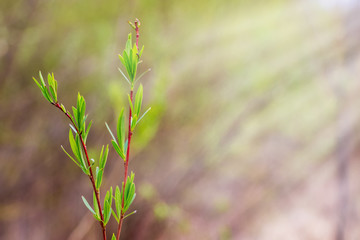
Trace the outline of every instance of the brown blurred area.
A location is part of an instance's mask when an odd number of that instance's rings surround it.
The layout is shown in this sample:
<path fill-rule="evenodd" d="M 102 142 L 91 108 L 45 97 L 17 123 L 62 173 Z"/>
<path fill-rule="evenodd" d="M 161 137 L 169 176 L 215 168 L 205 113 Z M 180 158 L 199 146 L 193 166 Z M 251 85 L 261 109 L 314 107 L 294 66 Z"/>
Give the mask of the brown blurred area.
<path fill-rule="evenodd" d="M 359 150 L 360 122 L 360 3 L 356 0 L 251 1 L 247 0 L 167 1 L 1 0 L 0 5 L 0 239 L 10 240 L 90 240 L 101 239 L 100 228 L 81 201 L 81 194 L 91 200 L 91 187 L 87 178 L 63 153 L 60 146 L 68 147 L 68 120 L 44 99 L 32 79 L 41 70 L 43 74 L 53 71 L 59 84 L 59 99 L 68 109 L 75 104 L 77 92 L 83 94 L 87 102 L 89 116 L 94 122 L 88 141 L 90 156 L 97 159 L 101 145 L 111 143 L 104 121 L 114 128 L 121 107 L 126 105 L 128 88 L 117 68 L 120 64 L 117 54 L 121 52 L 130 31 L 127 21 L 139 18 L 141 22 L 140 44 L 145 46 L 140 72 L 153 68 L 142 80 L 144 87 L 144 108 L 151 106 L 151 110 L 134 134 L 129 168 L 136 173 L 137 196 L 131 210 L 137 210 L 136 214 L 126 219 L 121 239 L 141 240 L 145 239 L 248 240 L 356 240 L 360 234 L 360 154 Z M 104 188 L 117 185 L 122 181 L 123 167 L 115 152 L 111 148 L 105 176 Z M 109 238 L 116 227 L 112 219 L 108 228 Z"/>

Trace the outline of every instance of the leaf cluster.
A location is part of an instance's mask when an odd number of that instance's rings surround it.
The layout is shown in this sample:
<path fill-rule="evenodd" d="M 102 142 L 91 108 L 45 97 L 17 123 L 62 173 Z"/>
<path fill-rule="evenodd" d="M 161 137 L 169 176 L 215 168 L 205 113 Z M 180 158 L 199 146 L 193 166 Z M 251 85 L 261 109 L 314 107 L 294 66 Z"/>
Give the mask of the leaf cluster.
<path fill-rule="evenodd" d="M 128 176 L 125 186 L 125 191 L 124 188 L 124 183 L 123 181 L 121 191 L 118 186 L 116 188 L 114 197 L 115 203 L 115 212 L 113 209 L 112 213 L 117 222 L 119 223 L 121 216 L 125 214 L 134 200 L 136 196 L 135 189 L 134 176 L 136 175 L 132 172 L 131 171 L 131 176 Z M 137 211 L 135 211 L 123 217 L 125 218 L 135 213 Z M 123 202 L 123 198 L 124 200 L 124 205 Z"/>
<path fill-rule="evenodd" d="M 40 89 L 42 93 L 46 100 L 52 104 L 58 103 L 57 102 L 57 82 L 54 77 L 54 74 L 48 74 L 47 79 L 49 87 L 47 87 L 42 75 L 41 70 L 39 73 L 39 77 L 40 81 L 39 81 L 33 77 L 34 82 L 35 82 Z"/>
<path fill-rule="evenodd" d="M 128 79 L 125 75 L 121 70 L 119 67 L 120 71 L 131 86 L 133 88 L 135 81 L 137 71 L 137 67 L 140 62 L 140 58 L 143 52 L 144 48 L 144 45 L 142 48 L 139 53 L 137 46 L 134 44 L 132 44 L 132 37 L 131 32 L 128 36 L 128 39 L 126 43 L 125 49 L 123 51 L 123 55 L 119 54 L 119 58 L 126 70 L 128 77 Z"/>

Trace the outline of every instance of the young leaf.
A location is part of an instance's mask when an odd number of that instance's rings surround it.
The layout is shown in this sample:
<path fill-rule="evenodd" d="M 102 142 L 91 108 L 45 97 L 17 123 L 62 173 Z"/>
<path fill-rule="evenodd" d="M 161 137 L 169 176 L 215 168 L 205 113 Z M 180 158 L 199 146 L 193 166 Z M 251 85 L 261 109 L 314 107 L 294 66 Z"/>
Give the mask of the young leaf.
<path fill-rule="evenodd" d="M 129 105 L 132 112 L 134 112 L 133 105 L 130 95 L 128 95 Z"/>
<path fill-rule="evenodd" d="M 80 156 L 78 154 L 79 151 L 78 150 L 77 145 L 75 141 L 74 137 L 71 131 L 71 128 L 69 131 L 69 140 L 71 148 L 73 152 L 73 153 L 78 160 L 80 161 Z"/>
<path fill-rule="evenodd" d="M 144 72 L 136 79 L 134 83 L 135 83 L 141 79 L 147 72 L 151 71 L 150 67 L 149 69 L 148 69 Z"/>
<path fill-rule="evenodd" d="M 95 192 L 93 192 L 93 202 L 94 210 L 96 214 L 95 213 L 95 218 L 99 221 L 101 221 L 99 210 L 99 209 L 96 196 Z"/>
<path fill-rule="evenodd" d="M 136 115 L 138 116 L 140 115 L 141 107 L 143 96 L 143 87 L 141 83 L 137 91 L 135 98 L 135 103 L 134 110 Z"/>
<path fill-rule="evenodd" d="M 111 214 L 112 197 L 112 188 L 111 186 L 110 191 L 107 191 L 104 201 L 104 224 L 106 225 L 108 222 L 110 218 Z"/>
<path fill-rule="evenodd" d="M 118 186 L 116 186 L 115 193 L 115 205 L 118 218 L 120 218 L 121 213 L 122 201 L 122 196 L 120 190 Z"/>
<path fill-rule="evenodd" d="M 119 219 L 114 210 L 112 208 L 112 214 L 116 221 L 119 223 Z"/>
<path fill-rule="evenodd" d="M 66 113 L 66 110 L 64 105 L 62 104 L 61 103 L 61 108 L 64 113 Z"/>
<path fill-rule="evenodd" d="M 118 69 L 125 79 L 129 84 L 130 85 L 131 85 L 130 81 L 128 79 L 125 74 L 124 74 L 120 68 L 118 68 Z M 120 58 L 121 61 L 121 58 L 123 63 L 123 58 L 122 58 L 119 54 Z"/>
<path fill-rule="evenodd" d="M 116 240 L 115 234 L 113 234 L 111 240 Z"/>
<path fill-rule="evenodd" d="M 92 125 L 92 119 L 89 123 L 87 128 L 84 134 L 83 135 L 84 142 L 86 143 L 87 138 L 91 127 Z"/>
<path fill-rule="evenodd" d="M 37 80 L 33 77 L 34 82 L 35 82 L 40 89 L 42 92 L 43 90 L 43 88 Z"/>
<path fill-rule="evenodd" d="M 105 123 L 105 124 L 110 134 L 115 142 L 116 142 L 116 139 L 113 134 L 110 128 L 106 122 Z"/>
<path fill-rule="evenodd" d="M 143 117 L 147 114 L 150 109 L 151 111 L 151 107 L 149 108 L 148 108 L 142 116 L 137 120 L 136 124 L 140 122 Z"/>
<path fill-rule="evenodd" d="M 66 153 L 69 158 L 79 167 L 81 168 L 81 167 L 78 162 L 76 159 L 75 161 L 73 157 L 72 159 L 72 156 L 64 149 L 62 145 L 61 146 L 62 150 Z"/>
<path fill-rule="evenodd" d="M 107 144 L 105 151 L 106 152 L 103 152 L 104 146 L 102 148 L 100 155 L 99 167 L 102 169 L 104 169 L 106 164 L 109 150 L 109 148 Z"/>
<path fill-rule="evenodd" d="M 82 198 L 82 199 L 86 207 L 95 215 L 96 215 L 95 211 L 93 210 L 83 195 Z"/>
<path fill-rule="evenodd" d="M 41 82 L 41 83 L 43 87 L 44 89 L 46 85 L 42 75 L 41 71 L 39 71 L 39 75 Z"/>
<path fill-rule="evenodd" d="M 124 152 L 122 152 L 120 148 L 116 142 L 116 141 L 113 140 L 111 141 L 113 146 L 115 150 L 121 158 L 125 161 L 125 157 Z"/>
<path fill-rule="evenodd" d="M 124 215 L 124 219 L 136 213 L 137 211 L 135 209 L 134 211 L 130 213 L 125 216 Z"/>
<path fill-rule="evenodd" d="M 121 151 L 124 152 L 124 148 L 125 132 L 125 123 L 124 112 L 124 108 L 122 108 L 119 117 L 117 127 L 118 140 L 119 146 Z"/>
<path fill-rule="evenodd" d="M 103 173 L 103 169 L 101 169 L 98 167 L 96 167 L 96 181 L 95 183 L 96 189 L 99 189 L 101 185 L 102 181 Z"/>

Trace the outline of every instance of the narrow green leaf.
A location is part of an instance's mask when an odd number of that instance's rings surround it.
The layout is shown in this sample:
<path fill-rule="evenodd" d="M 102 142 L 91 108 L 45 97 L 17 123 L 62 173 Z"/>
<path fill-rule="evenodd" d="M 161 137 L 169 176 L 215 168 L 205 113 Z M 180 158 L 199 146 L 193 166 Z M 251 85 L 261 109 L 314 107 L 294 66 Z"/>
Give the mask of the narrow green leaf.
<path fill-rule="evenodd" d="M 99 221 L 101 221 L 99 209 L 96 196 L 95 192 L 93 190 L 93 202 L 94 210 L 96 214 L 95 215 Z"/>
<path fill-rule="evenodd" d="M 135 209 L 134 211 L 130 213 L 125 216 L 124 215 L 124 219 L 136 213 L 137 211 Z"/>
<path fill-rule="evenodd" d="M 132 112 L 133 114 L 134 112 L 134 110 L 133 107 L 134 109 L 133 105 L 130 95 L 128 94 L 129 105 Z"/>
<path fill-rule="evenodd" d="M 88 125 L 86 132 L 84 134 L 84 142 L 86 143 L 87 138 L 91 127 L 92 125 L 92 120 L 91 120 Z"/>
<path fill-rule="evenodd" d="M 61 105 L 61 109 L 62 109 L 65 114 L 66 112 L 66 110 L 64 105 L 62 103 Z"/>
<path fill-rule="evenodd" d="M 119 223 L 119 219 L 114 210 L 112 208 L 112 214 L 116 221 Z"/>
<path fill-rule="evenodd" d="M 112 238 L 111 240 L 116 240 L 115 233 L 114 235 L 113 233 Z M 118 222 L 119 222 L 119 221 L 118 220 Z"/>
<path fill-rule="evenodd" d="M 120 112 L 120 113 L 117 126 L 118 141 L 119 145 L 121 151 L 124 152 L 124 148 L 125 132 L 125 121 L 124 112 L 124 108 L 122 108 Z"/>
<path fill-rule="evenodd" d="M 74 107 L 72 107 L 73 113 L 73 120 L 75 120 L 74 123 L 79 130 L 78 117 L 78 109 L 77 109 Z"/>
<path fill-rule="evenodd" d="M 46 86 L 45 82 L 42 75 L 41 71 L 39 71 L 39 75 L 43 88 Z"/>
<path fill-rule="evenodd" d="M 75 156 L 80 162 L 80 156 L 78 154 L 77 144 L 76 143 L 73 135 L 70 129 L 69 132 L 69 142 L 74 155 L 75 155 Z"/>
<path fill-rule="evenodd" d="M 99 189 L 101 186 L 103 175 L 103 169 L 99 169 L 99 167 L 96 167 L 96 180 L 95 184 L 97 189 Z"/>
<path fill-rule="evenodd" d="M 105 151 L 104 153 L 103 151 L 104 145 L 102 148 L 100 156 L 99 167 L 102 169 L 104 169 L 106 164 L 109 150 L 109 148 L 107 144 Z"/>
<path fill-rule="evenodd" d="M 76 160 L 66 151 L 62 145 L 61 146 L 62 149 L 67 155 L 77 166 L 81 168 L 81 167 L 78 162 L 77 160 Z"/>
<path fill-rule="evenodd" d="M 83 195 L 82 198 L 82 199 L 86 207 L 95 215 L 96 215 L 95 211 L 94 211 L 87 201 Z"/>
<path fill-rule="evenodd" d="M 136 123 L 139 123 L 143 117 L 147 114 L 150 109 L 151 111 L 151 107 L 149 108 L 148 108 L 142 116 L 138 119 Z"/>
<path fill-rule="evenodd" d="M 43 88 L 37 80 L 33 77 L 34 82 L 35 82 L 40 89 L 42 92 L 43 90 Z"/>
<path fill-rule="evenodd" d="M 47 91 L 47 89 L 45 86 L 42 92 L 43 95 L 48 102 L 52 103 L 53 102 L 51 98 L 50 100 L 50 97 Z"/>
<path fill-rule="evenodd" d="M 116 142 L 116 141 L 113 140 L 111 141 L 113 146 L 115 150 L 121 158 L 125 161 L 125 157 L 124 152 L 122 152 L 120 148 Z"/>
<path fill-rule="evenodd" d="M 112 187 L 111 187 L 109 192 L 108 190 L 104 199 L 104 224 L 106 225 L 108 222 L 110 218 L 111 214 L 112 197 Z"/>
<path fill-rule="evenodd" d="M 141 108 L 143 96 L 143 87 L 141 83 L 137 91 L 135 98 L 135 105 L 134 107 L 135 113 L 138 117 L 140 114 Z"/>
<path fill-rule="evenodd" d="M 118 69 L 125 79 L 129 84 L 130 86 L 131 84 L 129 80 L 126 76 L 119 67 Z M 123 59 L 122 56 L 121 58 Z"/>
<path fill-rule="evenodd" d="M 116 142 L 116 139 L 113 134 L 110 128 L 106 122 L 105 123 L 105 124 L 110 134 L 115 142 Z"/>
<path fill-rule="evenodd" d="M 144 45 L 143 45 L 139 53 L 139 59 L 141 57 L 144 49 Z"/>
<path fill-rule="evenodd" d="M 78 150 L 79 161 L 83 171 L 84 171 L 85 174 L 89 175 L 89 170 L 87 166 L 86 162 L 84 158 L 82 149 L 82 145 L 79 135 L 77 134 L 75 138 L 76 145 Z M 90 165 L 89 168 L 91 167 Z"/>
<path fill-rule="evenodd" d="M 54 81 L 55 92 L 57 93 L 58 86 L 57 82 L 54 77 L 54 73 L 52 73 L 52 77 Z"/>
<path fill-rule="evenodd" d="M 144 72 L 136 79 L 134 83 L 135 83 L 141 79 L 147 72 L 151 71 L 150 67 L 149 69 L 148 69 Z"/>
<path fill-rule="evenodd" d="M 50 93 L 51 95 L 53 100 L 55 101 L 53 102 L 57 102 L 57 96 L 54 90 L 53 86 L 51 86 L 49 87 Z"/>
<path fill-rule="evenodd" d="M 72 124 L 69 124 L 69 125 L 71 129 L 74 133 L 75 134 L 77 134 L 77 130 L 75 128 Z"/>
<path fill-rule="evenodd" d="M 121 212 L 122 200 L 122 196 L 120 190 L 118 186 L 116 186 L 115 195 L 115 204 L 117 215 L 120 219 Z"/>

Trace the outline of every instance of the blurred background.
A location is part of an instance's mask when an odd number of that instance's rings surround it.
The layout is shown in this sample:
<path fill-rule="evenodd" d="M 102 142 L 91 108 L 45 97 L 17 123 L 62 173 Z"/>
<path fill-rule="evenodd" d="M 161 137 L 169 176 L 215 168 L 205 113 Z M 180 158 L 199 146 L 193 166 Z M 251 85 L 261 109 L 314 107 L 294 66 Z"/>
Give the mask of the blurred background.
<path fill-rule="evenodd" d="M 132 207 L 138 213 L 125 220 L 121 239 L 144 239 L 297 240 L 344 240 L 359 239 L 360 207 L 360 118 L 360 44 L 360 3 L 356 0 L 256 0 L 145 1 L 47 0 L 0 0 L 0 240 L 64 240 L 101 239 L 99 226 L 82 203 L 81 194 L 90 199 L 92 194 L 88 178 L 69 160 L 59 146 L 68 147 L 68 120 L 44 99 L 31 77 L 53 71 L 58 82 L 60 101 L 68 108 L 75 104 L 78 90 L 86 98 L 89 116 L 94 122 L 88 141 L 90 156 L 97 159 L 101 145 L 110 143 L 110 137 L 104 125 L 105 120 L 113 129 L 121 107 L 127 104 L 128 86 L 117 69 L 121 64 L 117 56 L 124 47 L 128 32 L 132 31 L 126 21 L 140 18 L 140 45 L 145 45 L 140 72 L 153 68 L 142 80 L 144 87 L 144 109 L 151 105 L 152 109 L 133 135 L 130 168 L 136 172 L 137 197 Z M 120 184 L 123 174 L 123 164 L 111 148 L 105 176 L 104 188 Z M 117 226 L 110 224 L 108 236 Z"/>

